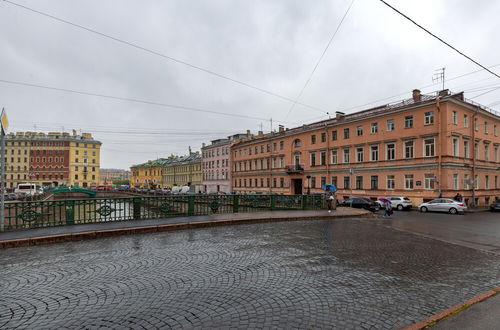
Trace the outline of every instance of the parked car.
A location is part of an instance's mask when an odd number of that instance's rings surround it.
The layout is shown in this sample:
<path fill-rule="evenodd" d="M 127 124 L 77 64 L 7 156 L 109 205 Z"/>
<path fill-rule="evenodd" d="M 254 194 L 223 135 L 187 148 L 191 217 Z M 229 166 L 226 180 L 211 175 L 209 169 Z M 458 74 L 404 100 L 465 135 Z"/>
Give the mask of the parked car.
<path fill-rule="evenodd" d="M 441 198 L 440 199 L 430 200 L 432 201 L 422 203 L 418 206 L 418 210 L 421 212 L 433 211 L 440 212 L 449 212 L 450 214 L 463 213 L 467 210 L 467 206 L 463 202 L 459 202 L 451 199 Z"/>
<path fill-rule="evenodd" d="M 490 211 L 494 212 L 495 211 L 500 211 L 500 199 L 498 199 L 494 201 L 490 206 Z"/>
<path fill-rule="evenodd" d="M 408 197 L 400 196 L 388 196 L 390 197 L 385 197 L 392 202 L 391 203 L 393 209 L 397 209 L 399 211 L 406 210 L 410 210 L 413 206 L 412 202 Z"/>
<path fill-rule="evenodd" d="M 360 197 L 355 197 L 351 198 L 347 198 L 337 205 L 339 206 L 343 206 L 347 207 L 360 208 L 366 209 L 372 211 L 377 211 L 379 208 L 379 204 L 375 201 L 370 200 L 366 198 Z"/>

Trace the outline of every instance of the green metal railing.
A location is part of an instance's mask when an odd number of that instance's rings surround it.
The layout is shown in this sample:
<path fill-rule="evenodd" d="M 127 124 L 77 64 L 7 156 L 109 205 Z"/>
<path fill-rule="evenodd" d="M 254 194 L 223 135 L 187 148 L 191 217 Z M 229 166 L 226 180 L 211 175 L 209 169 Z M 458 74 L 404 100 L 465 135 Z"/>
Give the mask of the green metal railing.
<path fill-rule="evenodd" d="M 167 218 L 167 217 L 205 215 L 226 213 L 266 211 L 271 210 L 309 210 L 320 209 L 324 207 L 321 195 L 199 195 L 179 195 L 115 198 L 79 199 L 36 201 L 10 202 L 5 203 L 5 230 L 9 231 L 23 229 L 104 222 Z"/>

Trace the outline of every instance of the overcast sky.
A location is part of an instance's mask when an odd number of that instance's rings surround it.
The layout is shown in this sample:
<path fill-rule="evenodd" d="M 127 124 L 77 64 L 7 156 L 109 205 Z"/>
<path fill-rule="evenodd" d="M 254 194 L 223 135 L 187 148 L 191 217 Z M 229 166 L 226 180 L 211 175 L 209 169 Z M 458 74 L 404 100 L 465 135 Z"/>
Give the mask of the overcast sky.
<path fill-rule="evenodd" d="M 377 0 L 355 0 L 346 17 L 300 98 L 298 104 L 291 108 L 314 68 L 352 0 L 305 1 L 279 0 L 247 1 L 240 0 L 172 1 L 114 0 L 39 0 L 35 1 L 11 0 L 16 3 L 140 46 L 161 55 L 156 55 L 41 15 L 7 2 L 0 1 L 0 107 L 5 107 L 10 120 L 9 131 L 87 131 L 103 143 L 101 151 L 101 168 L 128 168 L 132 165 L 172 154 L 185 155 L 190 145 L 194 152 L 205 142 L 240 132 L 264 130 L 276 129 L 278 124 L 293 127 L 304 123 L 328 118 L 327 112 L 344 111 L 348 113 L 410 97 L 414 87 L 429 92 L 441 89 L 441 83 L 433 85 L 432 77 L 436 69 L 446 67 L 446 87 L 455 92 L 465 91 L 468 98 L 500 110 L 500 89 L 474 98 L 500 84 L 500 79 L 484 71 L 453 79 L 458 76 L 476 71 L 480 68 L 430 36 Z M 388 0 L 391 4 L 478 62 L 500 74 L 499 1 L 440 0 L 400 1 Z M 184 107 L 178 108 L 16 85 L 5 81 L 18 82 Z M 185 108 L 194 108 L 213 112 L 190 111 Z M 191 66 L 170 60 L 164 56 L 187 63 Z M 226 116 L 212 112 L 232 114 L 237 116 Z M 203 68 L 214 74 L 191 67 Z M 216 74 L 238 81 L 231 81 Z"/>

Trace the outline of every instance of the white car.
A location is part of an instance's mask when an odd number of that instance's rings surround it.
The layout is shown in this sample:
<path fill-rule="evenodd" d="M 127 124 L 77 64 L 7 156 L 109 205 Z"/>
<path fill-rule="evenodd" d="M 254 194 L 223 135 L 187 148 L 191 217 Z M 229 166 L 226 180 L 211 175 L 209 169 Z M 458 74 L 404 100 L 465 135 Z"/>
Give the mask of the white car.
<path fill-rule="evenodd" d="M 449 212 L 450 214 L 463 213 L 467 210 L 467 206 L 463 202 L 459 202 L 451 199 L 441 198 L 440 199 L 430 200 L 432 201 L 422 203 L 418 206 L 418 210 L 421 212 L 433 211 L 440 212 Z"/>
<path fill-rule="evenodd" d="M 390 196 L 386 198 L 391 201 L 392 208 L 394 208 L 400 211 L 405 210 L 403 209 L 410 210 L 413 206 L 412 202 L 408 197 L 400 196 Z"/>

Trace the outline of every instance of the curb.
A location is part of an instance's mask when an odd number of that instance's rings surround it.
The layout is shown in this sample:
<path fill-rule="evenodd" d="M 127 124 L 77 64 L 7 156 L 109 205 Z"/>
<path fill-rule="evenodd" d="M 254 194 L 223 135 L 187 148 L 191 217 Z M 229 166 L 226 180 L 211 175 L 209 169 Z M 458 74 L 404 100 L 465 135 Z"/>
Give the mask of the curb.
<path fill-rule="evenodd" d="M 404 330 L 418 330 L 433 326 L 440 321 L 449 317 L 453 315 L 457 314 L 475 304 L 483 301 L 499 293 L 500 293 L 500 286 L 484 293 L 480 295 L 470 299 L 462 303 L 455 305 L 436 314 L 422 321 L 418 321 L 409 326 L 401 329 Z"/>
<path fill-rule="evenodd" d="M 267 222 L 279 222 L 288 221 L 311 220 L 336 219 L 340 218 L 363 217 L 369 217 L 372 215 L 360 213 L 361 214 L 333 215 L 322 215 L 295 217 L 261 218 L 235 219 L 230 219 L 195 222 L 190 222 L 175 224 L 169 224 L 145 226 L 126 228 L 108 229 L 84 232 L 73 233 L 44 236 L 0 241 L 0 249 L 9 248 L 31 246 L 37 245 L 68 242 L 117 236 L 178 230 L 220 226 L 231 225 Z"/>

